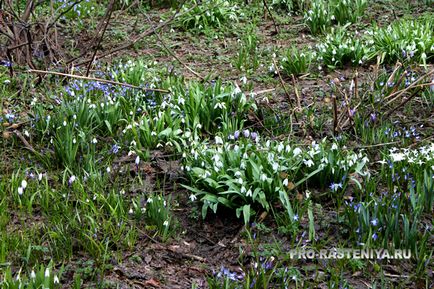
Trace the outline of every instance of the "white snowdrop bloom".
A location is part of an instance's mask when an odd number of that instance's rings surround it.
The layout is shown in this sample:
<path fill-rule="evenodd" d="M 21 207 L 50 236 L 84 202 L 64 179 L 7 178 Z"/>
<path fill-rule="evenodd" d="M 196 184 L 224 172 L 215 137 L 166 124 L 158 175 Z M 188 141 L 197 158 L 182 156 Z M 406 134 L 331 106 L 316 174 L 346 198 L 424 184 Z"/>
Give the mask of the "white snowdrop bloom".
<path fill-rule="evenodd" d="M 67 122 L 65 121 L 63 121 L 63 126 L 66 126 L 67 124 Z"/>
<path fill-rule="evenodd" d="M 252 193 L 251 189 L 249 189 L 246 194 L 247 197 L 252 197 Z"/>
<path fill-rule="evenodd" d="M 302 150 L 301 149 L 297 147 L 297 149 L 296 147 L 293 151 L 293 155 L 296 156 L 302 153 Z"/>
<path fill-rule="evenodd" d="M 288 180 L 286 177 L 283 181 L 283 185 L 286 186 L 288 186 L 289 181 Z"/>
<path fill-rule="evenodd" d="M 273 163 L 272 167 L 274 171 L 274 172 L 278 172 L 277 171 L 279 167 L 279 164 L 275 162 L 276 163 Z"/>
<path fill-rule="evenodd" d="M 247 78 L 248 77 L 245 76 L 241 77 L 240 81 L 244 84 L 248 83 L 247 82 Z"/>
<path fill-rule="evenodd" d="M 140 156 L 137 156 L 135 160 L 136 167 L 137 166 L 138 166 L 140 162 Z"/>
<path fill-rule="evenodd" d="M 27 184 L 26 180 L 23 179 L 21 183 L 21 186 L 24 190 L 27 186 Z"/>
<path fill-rule="evenodd" d="M 284 148 L 284 147 L 283 143 L 280 142 L 277 148 L 277 151 L 280 153 Z"/>
<path fill-rule="evenodd" d="M 237 171 L 234 173 L 235 177 L 239 177 L 243 174 L 239 171 Z"/>
<path fill-rule="evenodd" d="M 240 192 L 244 194 L 244 192 L 245 194 L 247 190 L 246 189 L 243 185 L 240 190 Z"/>
<path fill-rule="evenodd" d="M 42 172 L 41 174 L 40 172 L 38 175 L 38 181 L 41 181 L 43 176 Z"/>
<path fill-rule="evenodd" d="M 223 144 L 223 141 L 221 137 L 217 136 L 215 138 L 215 143 L 218 144 Z"/>
<path fill-rule="evenodd" d="M 18 188 L 18 193 L 20 196 L 23 195 L 24 189 L 21 187 Z"/>
<path fill-rule="evenodd" d="M 335 143 L 334 142 L 331 148 L 332 151 L 339 149 L 338 148 L 337 144 Z"/>
<path fill-rule="evenodd" d="M 28 131 L 26 130 L 25 129 L 24 134 L 26 137 L 30 137 L 30 135 Z"/>
<path fill-rule="evenodd" d="M 242 178 L 240 178 L 237 180 L 239 184 L 243 184 L 243 182 L 244 182 Z"/>
<path fill-rule="evenodd" d="M 92 141 L 93 144 L 96 144 L 97 143 L 97 139 L 95 138 L 93 138 Z"/>
<path fill-rule="evenodd" d="M 268 179 L 266 174 L 264 172 L 262 175 L 261 173 L 260 180 L 262 181 L 266 181 Z"/>
<path fill-rule="evenodd" d="M 191 194 L 189 198 L 193 203 L 197 198 L 195 194 Z"/>
<path fill-rule="evenodd" d="M 132 208 L 129 209 L 129 214 L 133 214 L 134 212 Z"/>
<path fill-rule="evenodd" d="M 58 277 L 57 274 L 54 278 L 53 282 L 55 283 L 53 284 L 59 284 L 60 282 Z"/>
<path fill-rule="evenodd" d="M 308 160 L 303 160 L 304 164 L 308 167 L 312 167 L 314 164 L 314 162 L 310 159 Z"/>
<path fill-rule="evenodd" d="M 35 273 L 33 269 L 30 275 L 31 279 L 35 279 L 36 278 L 36 274 Z"/>
<path fill-rule="evenodd" d="M 49 268 L 46 268 L 45 272 L 45 276 L 47 279 L 50 275 L 50 273 Z"/>
<path fill-rule="evenodd" d="M 106 168 L 107 173 L 110 173 L 111 172 L 111 168 L 109 167 Z"/>
<path fill-rule="evenodd" d="M 163 226 L 168 227 L 169 225 L 169 224 L 168 220 L 165 220 L 163 224 Z"/>
<path fill-rule="evenodd" d="M 285 152 L 288 153 L 289 153 L 291 149 L 290 145 L 286 145 L 285 148 Z"/>
<path fill-rule="evenodd" d="M 74 143 L 72 144 L 76 144 L 76 138 L 74 138 L 72 142 Z"/>
<path fill-rule="evenodd" d="M 405 159 L 405 154 L 401 153 L 392 153 L 390 156 L 393 162 L 397 162 L 402 161 Z"/>
<path fill-rule="evenodd" d="M 240 168 L 244 170 L 246 167 L 246 163 L 243 161 L 242 163 L 241 161 Z"/>

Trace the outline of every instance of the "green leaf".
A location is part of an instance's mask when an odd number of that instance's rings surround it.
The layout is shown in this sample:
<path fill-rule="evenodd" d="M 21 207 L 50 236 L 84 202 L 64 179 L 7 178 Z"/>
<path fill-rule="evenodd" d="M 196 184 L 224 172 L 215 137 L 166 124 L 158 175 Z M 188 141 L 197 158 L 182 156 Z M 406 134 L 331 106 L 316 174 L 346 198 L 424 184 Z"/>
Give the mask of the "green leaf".
<path fill-rule="evenodd" d="M 250 205 L 244 205 L 243 208 L 243 215 L 245 223 L 245 224 L 249 224 L 248 223 L 250 219 Z"/>

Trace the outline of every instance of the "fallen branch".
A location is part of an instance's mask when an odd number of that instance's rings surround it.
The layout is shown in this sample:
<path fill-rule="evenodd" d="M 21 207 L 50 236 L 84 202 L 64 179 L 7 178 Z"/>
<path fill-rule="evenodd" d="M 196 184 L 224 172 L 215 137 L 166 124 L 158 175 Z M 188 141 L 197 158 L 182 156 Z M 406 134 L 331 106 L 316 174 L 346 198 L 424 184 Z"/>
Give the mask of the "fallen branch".
<path fill-rule="evenodd" d="M 146 91 L 152 91 L 164 93 L 170 93 L 170 91 L 169 90 L 154 88 L 148 88 L 132 85 L 127 83 L 123 83 L 109 80 L 99 78 L 82 76 L 78 75 L 62 73 L 58 72 L 50 71 L 37 70 L 32 69 L 25 71 L 28 73 L 42 74 L 46 74 L 62 76 L 70 78 L 82 79 L 85 80 L 94 81 L 112 84 L 141 90 Z"/>
<path fill-rule="evenodd" d="M 294 116 L 297 123 L 298 121 L 294 108 L 294 107 L 292 103 L 290 94 L 285 85 L 283 79 L 281 75 L 277 64 L 275 59 L 273 57 L 273 60 L 274 66 L 279 78 L 281 84 L 284 90 L 284 91 L 288 98 L 289 102 L 289 103 L 294 114 Z"/>
<path fill-rule="evenodd" d="M 148 15 L 144 14 L 144 15 L 147 19 L 150 25 L 154 32 L 154 33 L 157 37 L 166 51 L 171 55 L 181 64 L 188 70 L 192 73 L 197 77 L 203 80 L 205 79 L 205 78 L 191 68 L 179 58 L 177 56 L 172 50 L 168 48 L 161 36 L 159 34 L 154 28 Z"/>

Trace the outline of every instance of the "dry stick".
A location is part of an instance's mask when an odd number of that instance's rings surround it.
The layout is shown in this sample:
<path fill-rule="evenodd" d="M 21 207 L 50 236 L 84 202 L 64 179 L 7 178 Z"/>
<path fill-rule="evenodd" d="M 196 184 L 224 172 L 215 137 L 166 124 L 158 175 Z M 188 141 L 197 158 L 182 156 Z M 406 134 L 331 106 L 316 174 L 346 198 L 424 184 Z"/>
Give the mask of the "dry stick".
<path fill-rule="evenodd" d="M 298 109 L 301 113 L 302 110 L 301 105 L 301 100 L 298 89 L 297 90 L 296 82 L 295 78 L 293 74 L 291 74 L 292 79 L 293 83 L 294 91 L 297 98 L 297 103 Z"/>
<path fill-rule="evenodd" d="M 338 123 L 338 116 L 336 96 L 334 95 L 332 95 L 333 109 L 333 121 L 334 119 L 333 127 L 333 135 L 336 136 Z"/>
<path fill-rule="evenodd" d="M 261 126 L 271 135 L 273 135 L 271 131 L 266 127 L 265 126 L 263 123 L 255 113 L 253 113 L 254 116 Z"/>
<path fill-rule="evenodd" d="M 390 145 L 393 144 L 397 144 L 401 142 L 399 141 L 395 141 L 393 142 L 389 142 L 376 144 L 370 145 L 359 146 L 353 147 L 356 149 L 361 149 L 377 147 Z"/>
<path fill-rule="evenodd" d="M 385 116 L 386 118 L 388 117 L 394 112 L 398 109 L 403 106 L 407 103 L 418 94 L 421 90 L 421 88 L 418 88 L 406 99 L 401 103 L 394 108 L 388 111 Z"/>
<path fill-rule="evenodd" d="M 205 79 L 205 78 L 191 68 L 179 58 L 176 55 L 172 50 L 168 48 L 161 36 L 155 30 L 148 15 L 144 14 L 151 26 L 151 27 L 154 31 L 154 33 L 157 37 L 161 43 L 162 45 L 170 55 L 171 55 L 188 70 L 192 73 L 197 77 L 203 80 Z"/>
<path fill-rule="evenodd" d="M 102 29 L 101 36 L 97 39 L 93 55 L 92 56 L 91 60 L 88 65 L 85 76 L 88 76 L 91 68 L 96 56 L 98 50 L 98 46 L 100 45 L 110 21 L 111 16 L 113 9 L 115 0 L 111 0 L 109 4 L 105 15 L 101 22 L 103 26 Z M 96 35 L 98 36 L 99 32 L 99 30 Z"/>
<path fill-rule="evenodd" d="M 23 143 L 27 149 L 36 155 L 40 155 L 39 154 L 27 141 L 18 130 L 14 130 L 13 132 Z"/>
<path fill-rule="evenodd" d="M 423 75 L 409 86 L 408 87 L 404 89 L 391 94 L 386 97 L 385 100 L 392 98 L 391 100 L 386 103 L 386 106 L 393 102 L 394 101 L 398 98 L 404 93 L 409 90 L 417 86 L 415 85 L 420 82 L 425 78 L 429 76 L 434 73 L 434 69 L 430 71 Z"/>
<path fill-rule="evenodd" d="M 397 62 L 394 69 L 392 73 L 388 79 L 386 84 L 383 87 L 381 91 L 381 93 L 382 95 L 386 86 L 387 88 L 388 83 L 390 83 L 393 79 L 393 78 L 397 71 L 402 65 L 400 62 Z"/>
<path fill-rule="evenodd" d="M 274 66 L 275 68 L 277 73 L 281 84 L 284 90 L 286 95 L 287 95 L 289 102 L 289 103 L 294 114 L 294 116 L 297 123 L 298 121 L 294 108 L 294 107 L 291 100 L 291 97 L 285 85 L 276 62 L 274 58 L 273 59 Z"/>
<path fill-rule="evenodd" d="M 72 78 L 94 81 L 95 81 L 117 85 L 141 90 L 146 91 L 152 91 L 164 93 L 170 93 L 170 91 L 169 90 L 161 89 L 153 88 L 155 89 L 149 88 L 141 87 L 133 85 L 127 83 L 123 83 L 109 80 L 91 77 L 69 74 L 51 71 L 47 71 L 30 69 L 25 72 L 29 73 L 44 74 L 48 74 L 62 76 Z"/>
<path fill-rule="evenodd" d="M 266 4 L 266 0 L 263 0 L 263 3 L 268 12 L 268 14 L 269 14 L 271 18 L 275 29 L 275 33 L 277 34 L 279 33 L 278 28 L 278 27 L 272 14 L 269 8 L 267 2 Z"/>
<path fill-rule="evenodd" d="M 147 36 L 151 35 L 156 31 L 167 25 L 173 21 L 178 14 L 182 5 L 179 6 L 177 11 L 173 14 L 171 18 L 164 22 L 163 22 L 156 27 L 154 29 L 154 27 L 145 31 L 129 42 L 119 46 L 109 51 L 96 56 L 94 60 L 102 58 L 120 51 L 127 49 L 131 47 L 140 40 Z M 75 65 L 76 66 L 80 66 L 87 63 L 92 60 L 88 59 L 83 61 L 82 61 Z M 78 58 L 74 58 L 72 59 L 67 61 L 66 64 L 70 64 Z M 191 9 L 185 12 L 186 13 L 187 13 L 192 9 L 194 9 L 198 5 L 194 5 Z"/>
<path fill-rule="evenodd" d="M 354 97 L 357 101 L 359 95 L 358 92 L 358 71 L 356 70 L 354 78 L 353 77 L 354 83 Z"/>
<path fill-rule="evenodd" d="M 71 10 L 78 4 L 84 1 L 85 0 L 78 0 L 73 3 L 66 9 L 61 12 L 53 21 L 49 23 L 47 27 L 47 31 L 53 26 L 54 26 L 61 17 L 66 14 Z M 57 12 L 62 8 L 60 7 L 55 11 Z"/>

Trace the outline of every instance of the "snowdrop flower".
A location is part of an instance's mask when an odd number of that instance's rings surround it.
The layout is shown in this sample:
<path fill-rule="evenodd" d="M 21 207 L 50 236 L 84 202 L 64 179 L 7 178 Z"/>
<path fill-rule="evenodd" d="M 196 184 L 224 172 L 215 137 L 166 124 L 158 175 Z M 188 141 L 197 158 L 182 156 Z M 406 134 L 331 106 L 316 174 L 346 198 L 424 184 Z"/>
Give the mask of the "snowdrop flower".
<path fill-rule="evenodd" d="M 71 184 L 75 182 L 74 181 L 76 180 L 76 178 L 73 174 L 69 179 L 68 181 L 69 185 L 73 185 Z"/>
<path fill-rule="evenodd" d="M 252 193 L 251 189 L 249 189 L 246 194 L 247 197 L 252 197 Z"/>
<path fill-rule="evenodd" d="M 33 269 L 30 275 L 31 279 L 35 279 L 36 278 L 36 274 L 35 273 Z"/>
<path fill-rule="evenodd" d="M 308 160 L 303 160 L 304 164 L 308 167 L 312 167 L 314 164 L 314 162 L 310 159 Z"/>
<path fill-rule="evenodd" d="M 284 187 L 285 186 L 288 186 L 289 181 L 288 180 L 286 177 L 283 182 Z"/>
<path fill-rule="evenodd" d="M 334 142 L 331 148 L 332 151 L 339 149 L 338 148 L 337 144 L 335 143 Z"/>
<path fill-rule="evenodd" d="M 163 224 L 163 226 L 168 227 L 169 225 L 169 224 L 168 220 L 165 220 Z"/>
<path fill-rule="evenodd" d="M 277 172 L 278 168 L 279 168 L 279 164 L 275 162 L 276 163 L 273 163 L 272 167 L 275 172 Z"/>
<path fill-rule="evenodd" d="M 24 190 L 27 186 L 27 184 L 26 180 L 22 180 L 21 185 L 21 186 Z"/>
<path fill-rule="evenodd" d="M 54 278 L 53 282 L 55 283 L 53 284 L 59 284 L 60 282 L 58 276 L 57 278 L 57 274 Z"/>
<path fill-rule="evenodd" d="M 50 274 L 49 268 L 46 268 L 45 273 L 45 278 L 47 278 L 51 275 Z"/>
<path fill-rule="evenodd" d="M 95 138 L 93 138 L 92 141 L 93 144 L 96 144 L 97 143 L 97 139 Z"/>
<path fill-rule="evenodd" d="M 296 147 L 293 151 L 293 155 L 296 156 L 302 153 L 302 150 L 301 149 L 297 147 L 297 149 Z"/>
<path fill-rule="evenodd" d="M 223 141 L 221 137 L 217 136 L 215 138 L 215 143 L 218 144 L 223 144 Z"/>
<path fill-rule="evenodd" d="M 248 83 L 247 82 L 247 78 L 248 77 L 245 76 L 241 77 L 240 81 L 244 84 Z"/>
<path fill-rule="evenodd" d="M 18 190 L 18 194 L 21 196 L 23 194 L 24 190 L 22 187 L 19 187 Z"/>
<path fill-rule="evenodd" d="M 129 214 L 133 214 L 133 209 L 131 207 L 129 210 Z"/>
<path fill-rule="evenodd" d="M 192 202 L 194 202 L 197 198 L 195 194 L 191 194 L 190 197 L 189 197 Z"/>
<path fill-rule="evenodd" d="M 261 181 L 266 181 L 268 179 L 266 174 L 264 173 L 263 173 L 260 178 Z"/>
<path fill-rule="evenodd" d="M 106 168 L 107 173 L 110 173 L 111 172 L 111 168 L 109 167 Z"/>
<path fill-rule="evenodd" d="M 40 172 L 38 175 L 38 181 L 41 181 L 43 176 L 42 172 L 41 174 Z"/>
<path fill-rule="evenodd" d="M 140 156 L 137 156 L 135 160 L 135 165 L 138 166 L 140 162 Z"/>

